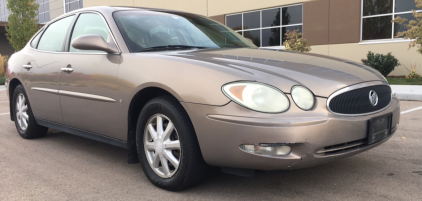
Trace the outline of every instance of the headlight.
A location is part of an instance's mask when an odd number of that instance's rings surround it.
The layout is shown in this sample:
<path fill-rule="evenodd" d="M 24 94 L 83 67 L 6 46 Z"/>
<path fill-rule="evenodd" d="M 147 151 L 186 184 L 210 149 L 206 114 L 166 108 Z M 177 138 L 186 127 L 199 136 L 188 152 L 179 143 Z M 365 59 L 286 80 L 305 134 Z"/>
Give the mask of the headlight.
<path fill-rule="evenodd" d="M 315 99 L 314 95 L 310 90 L 305 87 L 301 86 L 294 86 L 291 91 L 292 98 L 296 105 L 303 110 L 310 110 L 314 107 L 315 103 Z"/>
<path fill-rule="evenodd" d="M 290 103 L 288 98 L 283 92 L 276 88 L 271 86 L 260 83 L 252 82 L 238 82 L 226 84 L 222 87 L 223 93 L 229 98 L 238 104 L 249 109 L 261 112 L 268 113 L 280 113 L 286 111 L 290 107 Z"/>

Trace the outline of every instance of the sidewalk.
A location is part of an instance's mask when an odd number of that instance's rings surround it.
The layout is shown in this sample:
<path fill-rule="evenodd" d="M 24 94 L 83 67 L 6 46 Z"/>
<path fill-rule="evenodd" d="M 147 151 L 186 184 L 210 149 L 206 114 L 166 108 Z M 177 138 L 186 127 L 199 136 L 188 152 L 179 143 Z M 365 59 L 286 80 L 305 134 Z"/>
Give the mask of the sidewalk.
<path fill-rule="evenodd" d="M 407 100 L 418 101 L 422 101 L 422 85 L 389 85 L 391 86 L 393 95 L 394 95 L 400 100 Z"/>
<path fill-rule="evenodd" d="M 5 91 L 6 89 L 5 85 L 0 85 L 0 91 Z"/>

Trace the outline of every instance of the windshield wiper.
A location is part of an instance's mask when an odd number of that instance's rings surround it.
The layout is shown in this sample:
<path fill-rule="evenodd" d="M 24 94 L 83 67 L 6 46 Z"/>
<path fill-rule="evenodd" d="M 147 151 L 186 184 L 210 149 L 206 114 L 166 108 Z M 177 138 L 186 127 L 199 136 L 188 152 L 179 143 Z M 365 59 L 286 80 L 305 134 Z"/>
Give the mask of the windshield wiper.
<path fill-rule="evenodd" d="M 191 49 L 193 48 L 204 49 L 208 47 L 197 46 L 179 45 L 167 45 L 165 46 L 158 46 L 145 48 L 139 51 L 140 52 L 157 51 L 166 50 L 170 50 L 187 49 Z"/>

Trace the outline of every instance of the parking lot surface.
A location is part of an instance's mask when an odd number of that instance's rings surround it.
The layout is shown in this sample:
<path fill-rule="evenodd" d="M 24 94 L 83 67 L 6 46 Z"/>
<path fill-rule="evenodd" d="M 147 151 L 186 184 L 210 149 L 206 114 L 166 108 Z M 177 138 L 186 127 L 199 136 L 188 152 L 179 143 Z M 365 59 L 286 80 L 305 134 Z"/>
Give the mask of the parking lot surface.
<path fill-rule="evenodd" d="M 9 112 L 9 104 L 4 91 L 0 91 L 0 200 L 162 200 L 408 200 L 422 200 L 422 110 L 416 110 L 402 114 L 399 129 L 390 140 L 376 148 L 348 158 L 325 165 L 300 170 L 273 172 L 257 172 L 253 178 L 240 177 L 216 172 L 202 185 L 177 193 L 162 190 L 152 185 L 144 175 L 139 164 L 127 164 L 127 150 L 64 133 L 51 130 L 46 137 L 33 140 L 22 139 L 17 133 L 14 122 L 10 121 Z M 401 101 L 402 111 L 422 107 L 422 102 Z"/>

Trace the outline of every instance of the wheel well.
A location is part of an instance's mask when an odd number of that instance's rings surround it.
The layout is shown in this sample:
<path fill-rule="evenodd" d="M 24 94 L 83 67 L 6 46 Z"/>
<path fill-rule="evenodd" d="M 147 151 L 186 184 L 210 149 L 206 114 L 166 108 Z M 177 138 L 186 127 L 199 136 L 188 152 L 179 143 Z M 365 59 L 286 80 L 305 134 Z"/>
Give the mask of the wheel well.
<path fill-rule="evenodd" d="M 22 84 L 19 80 L 15 78 L 10 81 L 8 87 L 9 85 L 9 92 L 8 90 L 9 95 L 10 115 L 11 120 L 14 121 L 14 115 L 13 117 L 14 113 L 12 112 L 13 110 L 13 94 L 15 89 L 18 85 Z"/>
<path fill-rule="evenodd" d="M 128 117 L 128 135 L 127 140 L 128 152 L 128 163 L 130 164 L 139 162 L 137 151 L 136 142 L 136 128 L 139 115 L 142 109 L 147 102 L 152 99 L 156 97 L 163 96 L 170 96 L 176 98 L 170 93 L 160 88 L 154 87 L 150 87 L 141 90 L 133 97 L 131 101 L 129 106 Z"/>

